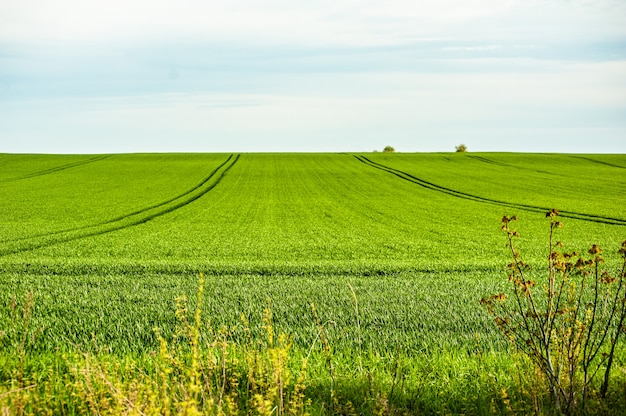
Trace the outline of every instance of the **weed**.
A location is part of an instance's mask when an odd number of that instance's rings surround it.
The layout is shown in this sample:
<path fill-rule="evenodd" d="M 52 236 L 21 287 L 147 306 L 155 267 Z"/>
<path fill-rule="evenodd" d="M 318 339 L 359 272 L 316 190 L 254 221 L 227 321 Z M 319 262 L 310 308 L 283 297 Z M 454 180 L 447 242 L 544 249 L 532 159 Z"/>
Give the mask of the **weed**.
<path fill-rule="evenodd" d="M 502 230 L 507 234 L 507 245 L 514 260 L 507 266 L 508 278 L 512 285 L 512 300 L 502 293 L 483 298 L 481 302 L 494 317 L 496 325 L 507 338 L 535 364 L 547 381 L 556 409 L 565 414 L 572 414 L 584 409 L 595 377 L 601 375 L 600 397 L 606 398 L 618 340 L 625 329 L 624 323 L 626 316 L 626 240 L 622 244 L 619 253 L 623 259 L 621 270 L 614 276 L 599 267 L 604 261 L 601 255 L 602 250 L 595 244 L 590 248 L 586 257 L 574 252 L 561 251 L 562 243 L 555 241 L 555 231 L 563 225 L 557 219 L 558 211 L 554 209 L 545 215 L 549 220 L 549 249 L 547 275 L 544 281 L 536 282 L 530 278 L 530 266 L 522 260 L 514 241 L 520 234 L 509 225 L 518 218 L 505 216 L 502 220 Z"/>

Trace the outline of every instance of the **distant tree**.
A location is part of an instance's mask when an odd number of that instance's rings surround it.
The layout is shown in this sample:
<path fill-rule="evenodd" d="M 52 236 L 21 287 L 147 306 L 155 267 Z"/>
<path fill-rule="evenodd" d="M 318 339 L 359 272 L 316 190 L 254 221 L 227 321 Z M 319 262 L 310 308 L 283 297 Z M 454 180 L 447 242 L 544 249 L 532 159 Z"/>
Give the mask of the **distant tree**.
<path fill-rule="evenodd" d="M 396 151 L 395 150 L 392 146 L 387 146 L 383 149 L 383 152 L 391 153 Z"/>
<path fill-rule="evenodd" d="M 457 153 L 458 152 L 467 152 L 467 146 L 465 144 L 461 144 L 455 147 Z"/>

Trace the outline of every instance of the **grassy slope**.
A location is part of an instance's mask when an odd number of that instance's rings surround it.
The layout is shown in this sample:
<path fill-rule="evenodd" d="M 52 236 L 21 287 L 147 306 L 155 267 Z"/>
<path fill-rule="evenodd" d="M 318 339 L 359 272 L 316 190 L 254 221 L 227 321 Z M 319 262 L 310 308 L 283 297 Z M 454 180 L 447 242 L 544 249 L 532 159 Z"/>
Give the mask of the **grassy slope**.
<path fill-rule="evenodd" d="M 432 154 L 419 157 L 409 154 L 386 155 L 382 154 L 373 155 L 371 159 L 411 173 L 422 179 L 453 189 L 495 200 L 550 208 L 557 207 L 562 210 L 616 218 L 626 220 L 626 207 L 623 203 L 626 187 L 624 177 L 626 173 L 625 158 L 620 155 L 512 154 Z"/>
<path fill-rule="evenodd" d="M 128 155 L 83 156 L 0 155 L 3 166 L 0 187 L 3 203 L 0 207 L 0 241 L 4 243 L 17 239 L 26 239 L 52 232 L 98 224 L 155 204 L 181 194 L 201 181 L 207 172 L 225 159 L 225 155 Z"/>
<path fill-rule="evenodd" d="M 208 272 L 206 311 L 216 325 L 238 325 L 240 311 L 257 318 L 271 297 L 278 329 L 295 334 L 298 345 L 309 346 L 317 332 L 308 305 L 314 301 L 323 317 L 336 323 L 330 330 L 333 344 L 349 351 L 357 334 L 367 347 L 390 352 L 399 344 L 409 351 L 467 348 L 478 333 L 480 343 L 488 347 L 497 342 L 487 318 L 477 309 L 477 299 L 502 287 L 502 268 L 507 260 L 498 223 L 503 214 L 519 214 L 523 247 L 533 263 L 543 263 L 546 225 L 542 215 L 437 192 L 372 167 L 347 154 L 243 154 L 213 187 L 191 202 L 184 199 L 205 191 L 200 187 L 180 200 L 174 198 L 192 190 L 227 159 L 229 155 L 116 155 L 105 158 L 54 156 L 2 156 L 14 172 L 3 176 L 14 180 L 0 182 L 2 204 L 0 249 L 10 250 L 0 260 L 2 272 L 0 299 L 6 303 L 11 293 L 36 292 L 39 323 L 46 328 L 37 345 L 44 349 L 69 343 L 88 345 L 94 332 L 100 343 L 118 350 L 140 351 L 157 345 L 152 328 L 156 325 L 171 333 L 174 325 L 174 297 L 183 294 L 193 297 L 197 272 Z M 563 209 L 624 219 L 625 156 L 512 155 L 508 154 L 369 154 L 367 158 L 444 187 L 487 198 Z M 562 237 L 570 247 L 582 250 L 592 242 L 615 249 L 625 236 L 625 227 L 568 218 Z M 154 206 L 173 209 L 144 222 L 133 221 L 154 212 L 141 210 Z M 92 228 L 88 227 L 140 211 L 129 219 Z M 355 288 L 360 316 L 357 322 L 349 283 Z M 78 228 L 49 238 L 39 234 Z"/>

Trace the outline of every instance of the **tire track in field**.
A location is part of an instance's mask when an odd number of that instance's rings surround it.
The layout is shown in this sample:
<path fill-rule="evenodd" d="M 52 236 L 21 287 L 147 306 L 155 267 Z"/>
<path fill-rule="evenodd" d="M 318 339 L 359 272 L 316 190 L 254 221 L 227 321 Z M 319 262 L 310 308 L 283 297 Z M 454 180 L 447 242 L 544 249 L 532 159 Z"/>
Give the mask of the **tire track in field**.
<path fill-rule="evenodd" d="M 94 228 L 118 222 L 171 203 L 188 195 L 200 188 L 212 179 L 212 177 L 234 157 L 232 153 L 224 162 L 214 169 L 211 173 L 195 186 L 184 192 L 176 196 L 144 208 L 104 221 L 98 223 L 77 227 L 69 228 L 62 230 L 46 233 L 36 234 L 29 236 L 6 240 L 5 240 L 0 243 L 7 243 L 30 240 L 35 238 L 46 237 Z M 239 154 L 235 157 L 238 158 Z"/>
<path fill-rule="evenodd" d="M 19 180 L 28 179 L 49 174 L 76 167 L 100 161 L 110 157 L 112 155 L 100 155 L 88 159 L 62 165 L 23 175 L 16 177 L 5 179 L 0 180 L 0 182 L 10 182 Z"/>
<path fill-rule="evenodd" d="M 240 156 L 231 154 L 223 163 L 211 172 L 202 182 L 183 194 L 147 208 L 98 224 L 76 229 L 62 231 L 32 239 L 22 244 L 0 250 L 0 256 L 30 251 L 55 245 L 121 230 L 145 223 L 156 218 L 172 212 L 190 204 L 205 195 L 218 185 L 227 172 L 235 165 Z"/>
<path fill-rule="evenodd" d="M 434 183 L 421 179 L 403 171 L 372 161 L 364 156 L 358 155 L 353 155 L 357 160 L 369 166 L 386 172 L 405 180 L 430 190 L 450 195 L 455 197 L 473 201 L 485 203 L 534 212 L 545 213 L 553 208 L 543 207 L 533 205 L 521 204 L 498 200 L 474 195 L 438 185 Z M 620 218 L 616 218 L 570 211 L 559 211 L 560 216 L 592 222 L 614 225 L 626 225 L 626 220 Z"/>
<path fill-rule="evenodd" d="M 467 157 L 481 161 L 486 163 L 493 164 L 501 166 L 509 166 L 505 164 L 504 163 L 495 161 L 487 158 L 475 155 L 467 155 Z"/>
<path fill-rule="evenodd" d="M 522 170 L 549 175 L 556 176 L 565 176 L 558 173 L 540 170 L 519 166 L 498 161 L 475 155 L 467 155 L 467 157 L 486 163 L 508 168 L 512 168 Z"/>
<path fill-rule="evenodd" d="M 607 166 L 614 167 L 612 168 L 626 169 L 626 167 L 624 166 L 618 165 L 603 161 L 594 159 L 593 158 L 575 155 L 570 155 L 570 157 L 580 159 L 591 162 Z"/>

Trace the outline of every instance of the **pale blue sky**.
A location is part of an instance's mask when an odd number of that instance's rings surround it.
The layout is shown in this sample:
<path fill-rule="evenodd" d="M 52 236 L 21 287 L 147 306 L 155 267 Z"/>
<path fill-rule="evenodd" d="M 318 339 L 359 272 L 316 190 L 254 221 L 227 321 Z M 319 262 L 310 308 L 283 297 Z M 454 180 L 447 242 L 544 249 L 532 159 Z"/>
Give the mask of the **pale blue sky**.
<path fill-rule="evenodd" d="M 26 0 L 0 3 L 0 152 L 86 153 L 188 151 L 194 152 L 253 151 L 369 151 L 391 145 L 400 151 L 453 151 L 456 144 L 465 143 L 471 151 L 585 152 L 626 153 L 626 2 L 619 0 L 465 0 L 305 1 L 118 0 L 98 1 L 56 0 Z"/>

